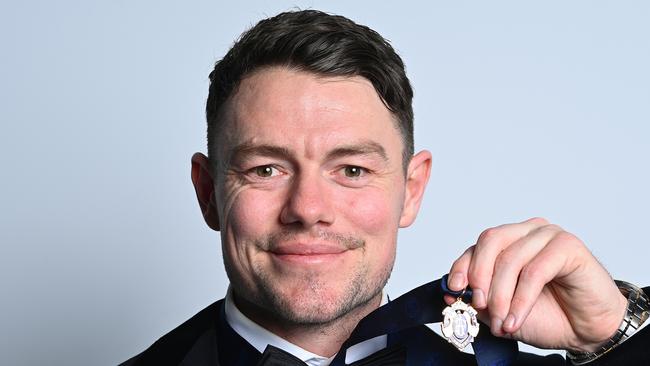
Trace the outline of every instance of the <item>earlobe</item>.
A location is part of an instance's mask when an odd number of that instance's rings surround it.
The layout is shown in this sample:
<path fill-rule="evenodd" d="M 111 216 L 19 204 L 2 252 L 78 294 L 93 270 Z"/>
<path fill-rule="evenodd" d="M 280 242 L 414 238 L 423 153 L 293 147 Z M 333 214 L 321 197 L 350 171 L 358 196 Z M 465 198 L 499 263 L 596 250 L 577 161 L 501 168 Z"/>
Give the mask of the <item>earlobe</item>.
<path fill-rule="evenodd" d="M 203 217 L 209 227 L 216 231 L 220 230 L 218 214 L 215 196 L 215 192 L 214 181 L 211 174 L 210 163 L 207 157 L 200 153 L 195 153 L 192 157 L 191 161 L 192 165 L 191 170 L 191 177 Z"/>
<path fill-rule="evenodd" d="M 424 150 L 413 156 L 409 164 L 405 185 L 405 190 L 404 203 L 399 223 L 399 227 L 408 227 L 414 222 L 420 207 L 423 197 L 425 189 L 429 179 L 431 167 L 431 155 L 429 151 Z"/>

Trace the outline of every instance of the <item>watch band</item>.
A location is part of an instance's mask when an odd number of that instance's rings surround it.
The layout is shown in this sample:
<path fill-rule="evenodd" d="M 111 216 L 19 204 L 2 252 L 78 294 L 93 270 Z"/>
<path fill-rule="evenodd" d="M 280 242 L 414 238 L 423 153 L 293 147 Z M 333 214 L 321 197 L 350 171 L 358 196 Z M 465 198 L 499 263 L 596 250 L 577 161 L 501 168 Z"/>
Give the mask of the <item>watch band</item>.
<path fill-rule="evenodd" d="M 633 334 L 647 320 L 650 315 L 650 300 L 643 290 L 636 286 L 627 282 L 615 280 L 615 282 L 622 294 L 628 298 L 627 310 L 623 320 L 614 335 L 602 345 L 595 352 L 575 352 L 567 351 L 567 356 L 573 365 L 584 365 L 604 355 L 622 343 Z"/>

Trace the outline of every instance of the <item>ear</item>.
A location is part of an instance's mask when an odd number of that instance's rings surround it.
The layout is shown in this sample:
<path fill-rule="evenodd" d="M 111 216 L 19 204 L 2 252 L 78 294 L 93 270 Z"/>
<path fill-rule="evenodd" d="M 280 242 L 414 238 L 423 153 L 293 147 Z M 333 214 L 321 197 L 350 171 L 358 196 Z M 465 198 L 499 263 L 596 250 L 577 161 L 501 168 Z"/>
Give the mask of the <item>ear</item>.
<path fill-rule="evenodd" d="M 201 153 L 196 153 L 192 156 L 191 163 L 191 177 L 203 217 L 209 227 L 216 231 L 220 230 L 218 214 L 215 198 L 215 192 L 214 181 L 211 174 L 210 163 L 207 157 Z"/>
<path fill-rule="evenodd" d="M 430 152 L 424 150 L 413 156 L 409 164 L 406 177 L 404 203 L 399 223 L 399 227 L 408 227 L 413 223 L 417 215 L 430 174 L 432 157 Z"/>

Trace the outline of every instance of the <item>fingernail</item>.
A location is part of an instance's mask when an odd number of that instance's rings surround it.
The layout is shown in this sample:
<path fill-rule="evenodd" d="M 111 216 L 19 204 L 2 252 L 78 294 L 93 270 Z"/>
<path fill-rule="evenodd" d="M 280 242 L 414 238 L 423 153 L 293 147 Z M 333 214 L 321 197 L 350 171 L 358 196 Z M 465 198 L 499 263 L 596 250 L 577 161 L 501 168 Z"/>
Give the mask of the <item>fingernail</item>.
<path fill-rule="evenodd" d="M 479 288 L 475 289 L 472 289 L 472 300 L 474 307 L 478 309 L 482 309 L 486 307 L 486 300 L 484 292 Z"/>
<path fill-rule="evenodd" d="M 498 318 L 493 318 L 491 326 L 493 334 L 498 335 L 504 334 L 503 333 L 502 324 L 503 324 L 502 320 Z"/>
<path fill-rule="evenodd" d="M 454 272 L 456 273 L 451 274 L 449 281 L 449 286 L 453 291 L 462 290 L 464 287 L 463 274 L 458 272 Z"/>
<path fill-rule="evenodd" d="M 510 313 L 506 318 L 503 325 L 506 331 L 508 332 L 512 331 L 515 325 L 516 319 L 514 315 L 515 314 Z"/>

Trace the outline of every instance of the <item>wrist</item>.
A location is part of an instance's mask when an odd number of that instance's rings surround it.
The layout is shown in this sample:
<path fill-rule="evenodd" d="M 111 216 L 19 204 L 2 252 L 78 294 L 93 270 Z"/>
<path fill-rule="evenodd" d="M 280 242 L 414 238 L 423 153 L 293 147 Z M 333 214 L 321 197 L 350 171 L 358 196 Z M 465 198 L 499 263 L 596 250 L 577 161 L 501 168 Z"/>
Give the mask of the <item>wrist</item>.
<path fill-rule="evenodd" d="M 607 344 L 610 340 L 616 336 L 619 329 L 625 320 L 629 304 L 627 291 L 624 295 L 623 291 L 619 288 L 619 292 L 616 297 L 618 299 L 618 303 L 616 307 L 616 311 L 612 311 L 613 315 L 609 317 L 607 330 L 601 333 L 604 337 L 597 339 L 592 339 L 588 342 L 580 343 L 574 347 L 567 349 L 569 352 L 576 353 L 589 353 L 596 352 Z M 600 320 L 602 326 L 604 327 L 604 320 Z"/>
<path fill-rule="evenodd" d="M 634 333 L 648 318 L 650 314 L 650 300 L 640 288 L 626 282 L 620 281 L 615 281 L 622 295 L 627 298 L 625 305 L 625 311 L 622 322 L 611 337 L 596 347 L 585 347 L 586 352 L 567 351 L 567 356 L 573 365 L 581 365 L 592 361 L 604 355 L 622 343 Z"/>

